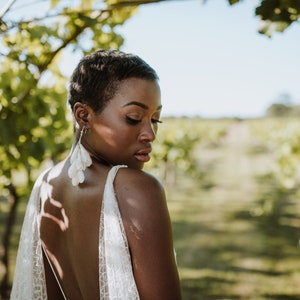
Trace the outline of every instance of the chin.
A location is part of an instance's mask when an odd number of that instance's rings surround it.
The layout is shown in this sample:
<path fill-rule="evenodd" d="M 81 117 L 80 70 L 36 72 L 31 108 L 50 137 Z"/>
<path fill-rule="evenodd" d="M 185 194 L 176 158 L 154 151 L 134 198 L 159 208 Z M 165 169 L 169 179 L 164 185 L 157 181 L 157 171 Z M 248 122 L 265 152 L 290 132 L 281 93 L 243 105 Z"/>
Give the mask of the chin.
<path fill-rule="evenodd" d="M 137 163 L 128 163 L 127 165 L 129 168 L 141 170 L 144 168 L 144 163 L 140 162 L 135 162 Z"/>

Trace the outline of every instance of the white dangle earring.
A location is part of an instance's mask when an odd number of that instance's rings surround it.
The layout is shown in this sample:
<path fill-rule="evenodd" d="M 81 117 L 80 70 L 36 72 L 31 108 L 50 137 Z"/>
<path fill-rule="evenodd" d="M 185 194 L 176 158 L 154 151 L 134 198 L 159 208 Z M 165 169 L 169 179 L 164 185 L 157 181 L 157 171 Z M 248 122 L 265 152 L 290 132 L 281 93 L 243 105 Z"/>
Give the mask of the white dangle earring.
<path fill-rule="evenodd" d="M 83 135 L 86 131 L 85 127 L 84 126 L 81 130 L 79 139 L 76 146 L 74 147 L 70 160 L 70 166 L 68 170 L 68 176 L 71 178 L 73 186 L 77 186 L 79 183 L 83 183 L 85 178 L 84 173 L 85 169 L 90 166 L 91 166 L 92 162 L 92 160 L 88 152 L 83 146 L 81 143 L 81 140 Z"/>

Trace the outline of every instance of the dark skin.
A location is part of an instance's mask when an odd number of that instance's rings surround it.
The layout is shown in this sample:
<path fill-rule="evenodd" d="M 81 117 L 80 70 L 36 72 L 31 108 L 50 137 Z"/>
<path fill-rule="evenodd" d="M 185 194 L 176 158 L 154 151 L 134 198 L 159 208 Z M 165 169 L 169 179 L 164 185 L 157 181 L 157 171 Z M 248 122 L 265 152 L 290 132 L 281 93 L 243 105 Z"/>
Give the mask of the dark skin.
<path fill-rule="evenodd" d="M 73 187 L 67 173 L 69 158 L 52 168 L 45 178 L 41 190 L 43 206 L 41 216 L 41 239 L 65 293 L 68 299 L 99 299 L 98 251 L 99 227 L 103 191 L 107 175 L 112 165 L 125 164 L 129 166 L 119 170 L 114 182 L 114 187 L 130 250 L 134 275 L 139 294 L 141 299 L 173 300 L 181 299 L 178 274 L 174 257 L 171 225 L 163 188 L 155 178 L 141 170 L 145 162 L 150 159 L 151 144 L 155 139 L 161 108 L 159 85 L 154 81 L 131 78 L 122 82 L 118 91 L 100 114 L 95 113 L 88 105 L 77 103 L 74 108 L 74 116 L 80 128 L 85 127 L 88 131 L 82 142 L 89 151 L 93 159 L 93 165 L 85 170 L 85 182 L 77 187 Z M 45 265 L 48 299 L 63 299 L 58 286 L 46 260 Z"/>

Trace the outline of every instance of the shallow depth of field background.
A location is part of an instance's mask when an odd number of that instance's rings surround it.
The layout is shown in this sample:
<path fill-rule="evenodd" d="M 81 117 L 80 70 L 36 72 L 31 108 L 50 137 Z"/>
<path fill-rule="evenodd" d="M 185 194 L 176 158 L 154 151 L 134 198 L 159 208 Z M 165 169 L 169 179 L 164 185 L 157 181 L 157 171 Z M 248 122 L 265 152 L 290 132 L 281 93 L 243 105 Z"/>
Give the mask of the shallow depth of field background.
<path fill-rule="evenodd" d="M 243 120 L 172 120 L 181 130 L 182 135 L 190 136 L 191 141 L 198 132 L 198 139 L 190 153 L 193 153 L 194 161 L 193 165 L 187 167 L 183 162 L 182 167 L 190 168 L 190 173 L 181 169 L 180 159 L 176 164 L 176 176 L 168 178 L 167 191 L 169 206 L 174 228 L 174 236 L 184 299 L 300 299 L 300 252 L 299 243 L 300 233 L 299 229 L 300 223 L 299 182 L 298 178 L 300 158 L 299 151 L 300 141 L 299 128 L 300 122 L 295 119 L 274 119 Z M 172 136 L 180 135 L 178 131 Z"/>
<path fill-rule="evenodd" d="M 257 1 L 230 1 L 241 2 L 229 7 L 228 0 L 188 1 L 165 1 L 140 6 L 136 12 L 134 8 L 121 9 L 97 22 L 86 5 L 109 3 L 122 1 L 75 1 L 59 0 L 35 1 L 17 0 L 13 1 L 0 1 L 0 14 L 5 4 L 15 3 L 0 21 L 0 300 L 7 300 L 11 286 L 19 237 L 30 189 L 36 176 L 51 163 L 65 157 L 72 142 L 72 121 L 66 105 L 68 79 L 83 54 L 99 48 L 116 48 L 138 54 L 158 71 L 162 91 L 163 113 L 151 160 L 145 169 L 160 178 L 165 187 L 172 224 L 179 272 L 184 300 L 236 299 L 267 300 L 300 300 L 300 90 L 299 77 L 300 59 L 299 21 L 295 22 L 282 33 L 273 33 L 272 38 L 257 33 L 259 21 L 254 12 Z M 294 10 L 291 5 L 299 5 L 300 0 L 286 0 L 277 2 Z M 35 23 L 24 22 L 18 27 L 20 19 L 41 16 Z M 5 32 L 6 25 L 12 26 L 12 30 Z M 14 221 L 14 206 L 17 213 Z"/>
<path fill-rule="evenodd" d="M 300 120 L 291 118 L 285 119 L 266 118 L 245 120 L 231 119 L 208 120 L 197 118 L 174 118 L 164 120 L 158 137 L 159 141 L 154 149 L 153 159 L 147 170 L 157 175 L 165 183 L 169 208 L 174 230 L 174 239 L 184 299 L 300 299 L 300 293 L 300 251 L 299 244 L 300 208 L 297 171 L 299 165 L 300 133 L 299 135 Z M 17 223 L 14 228 L 13 247 L 10 253 L 11 270 L 12 274 L 21 223 L 27 198 L 19 206 Z M 1 201 L 1 222 L 4 222 L 6 203 Z"/>

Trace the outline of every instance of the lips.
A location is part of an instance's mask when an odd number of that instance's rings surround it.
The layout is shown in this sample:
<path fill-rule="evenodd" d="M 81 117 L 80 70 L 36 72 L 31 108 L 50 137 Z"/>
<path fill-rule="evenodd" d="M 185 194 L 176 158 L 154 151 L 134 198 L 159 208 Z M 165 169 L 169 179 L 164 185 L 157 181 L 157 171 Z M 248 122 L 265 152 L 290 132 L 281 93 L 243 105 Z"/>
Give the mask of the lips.
<path fill-rule="evenodd" d="M 137 160 L 143 162 L 148 162 L 150 159 L 150 153 L 152 150 L 151 148 L 147 148 L 145 149 L 139 150 L 139 151 L 134 154 L 136 155 L 134 155 Z"/>

